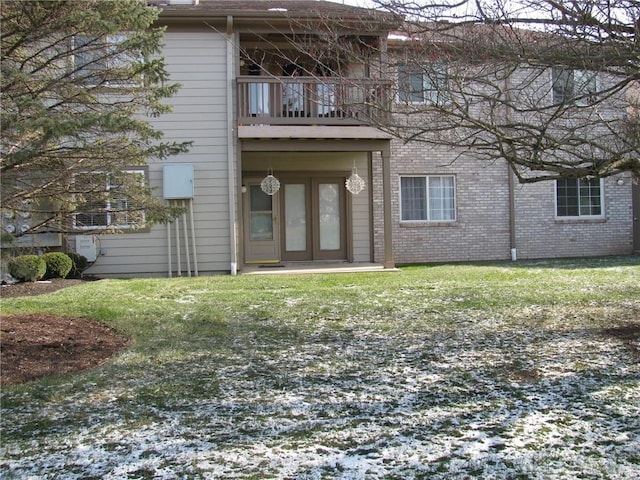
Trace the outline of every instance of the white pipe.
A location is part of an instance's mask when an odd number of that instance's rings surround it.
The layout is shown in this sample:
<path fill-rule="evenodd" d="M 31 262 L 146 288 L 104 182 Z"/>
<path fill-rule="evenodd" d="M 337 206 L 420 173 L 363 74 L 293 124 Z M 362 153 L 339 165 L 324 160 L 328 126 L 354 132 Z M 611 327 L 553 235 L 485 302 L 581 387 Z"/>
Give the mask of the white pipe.
<path fill-rule="evenodd" d="M 194 218 L 193 205 L 193 200 L 189 200 L 190 212 L 191 235 L 192 241 L 192 246 L 194 266 L 194 276 L 198 276 L 199 272 L 198 271 L 198 266 L 196 248 L 195 224 Z"/>
<path fill-rule="evenodd" d="M 237 241 L 238 241 L 236 204 L 237 200 L 235 165 L 235 142 L 234 133 L 232 129 L 234 124 L 233 108 L 234 78 L 235 76 L 233 60 L 235 55 L 235 47 L 233 28 L 233 16 L 227 16 L 227 27 L 226 58 L 227 80 L 227 159 L 229 192 L 228 193 L 229 213 L 230 261 L 230 271 L 231 275 L 237 275 Z"/>
<path fill-rule="evenodd" d="M 175 226 L 176 238 L 176 246 L 177 268 L 177 276 L 182 276 L 181 258 L 180 245 L 179 219 L 177 217 L 174 221 Z"/>
<path fill-rule="evenodd" d="M 171 278 L 172 276 L 172 265 L 171 244 L 171 224 L 167 222 L 167 244 L 168 266 L 168 277 Z"/>
<path fill-rule="evenodd" d="M 192 277 L 190 257 L 189 244 L 188 232 L 187 223 L 187 214 L 185 204 L 185 200 L 181 200 L 181 206 L 186 210 L 183 214 L 183 225 L 185 245 L 185 250 L 187 270 L 187 276 Z"/>
<path fill-rule="evenodd" d="M 517 249 L 515 248 L 511 248 L 511 260 L 513 261 L 517 261 Z"/>

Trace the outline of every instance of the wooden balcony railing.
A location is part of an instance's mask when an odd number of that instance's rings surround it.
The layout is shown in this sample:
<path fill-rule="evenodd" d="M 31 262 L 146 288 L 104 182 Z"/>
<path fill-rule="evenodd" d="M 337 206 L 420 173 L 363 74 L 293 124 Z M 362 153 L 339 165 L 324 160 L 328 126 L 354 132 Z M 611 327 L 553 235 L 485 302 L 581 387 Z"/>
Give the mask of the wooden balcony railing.
<path fill-rule="evenodd" d="M 237 78 L 238 92 L 238 124 L 243 125 L 261 124 L 266 125 L 360 125 L 375 124 L 389 113 L 389 103 L 390 81 L 371 79 L 296 77 L 242 76 Z"/>

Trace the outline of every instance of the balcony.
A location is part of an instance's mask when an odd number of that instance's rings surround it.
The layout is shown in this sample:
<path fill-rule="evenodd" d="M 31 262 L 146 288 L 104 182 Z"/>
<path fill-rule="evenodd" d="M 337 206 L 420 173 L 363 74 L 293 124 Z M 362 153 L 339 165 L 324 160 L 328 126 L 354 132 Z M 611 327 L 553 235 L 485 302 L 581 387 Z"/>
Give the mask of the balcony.
<path fill-rule="evenodd" d="M 391 82 L 387 80 L 369 79 L 302 77 L 238 76 L 237 80 L 238 92 L 238 125 L 308 125 L 347 126 L 374 125 L 383 120 L 389 114 Z"/>

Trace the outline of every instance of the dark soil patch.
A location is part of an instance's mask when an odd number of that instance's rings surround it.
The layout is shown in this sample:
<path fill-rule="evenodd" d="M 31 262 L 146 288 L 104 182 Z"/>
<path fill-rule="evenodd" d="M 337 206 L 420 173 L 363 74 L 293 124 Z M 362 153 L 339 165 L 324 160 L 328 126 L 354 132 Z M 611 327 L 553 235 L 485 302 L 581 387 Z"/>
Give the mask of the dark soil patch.
<path fill-rule="evenodd" d="M 5 298 L 23 296 L 39 295 L 56 291 L 60 289 L 81 284 L 86 280 L 76 279 L 63 279 L 58 278 L 47 281 L 31 282 L 24 282 L 13 284 L 8 284 L 0 286 L 0 297 Z"/>
<path fill-rule="evenodd" d="M 640 323 L 635 323 L 604 330 L 605 335 L 606 334 L 620 339 L 638 355 L 640 356 Z"/>
<path fill-rule="evenodd" d="M 107 327 L 90 319 L 57 316 L 45 314 L 30 314 L 28 315 L 2 315 L 0 325 L 0 378 L 2 385 L 25 383 L 46 376 L 73 372 L 97 366 L 125 347 L 129 342 Z M 0 292 L 2 298 L 43 294 L 79 284 L 84 280 L 68 279 L 55 279 L 49 282 L 33 282 L 2 286 Z"/>

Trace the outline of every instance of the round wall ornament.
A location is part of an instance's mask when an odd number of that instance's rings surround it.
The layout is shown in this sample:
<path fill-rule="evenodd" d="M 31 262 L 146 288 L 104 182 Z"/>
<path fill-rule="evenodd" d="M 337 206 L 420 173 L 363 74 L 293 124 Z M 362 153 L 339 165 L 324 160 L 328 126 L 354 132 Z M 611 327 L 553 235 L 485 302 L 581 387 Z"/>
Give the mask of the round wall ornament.
<path fill-rule="evenodd" d="M 346 179 L 345 186 L 347 190 L 351 193 L 355 195 L 359 194 L 365 187 L 365 181 L 358 175 L 355 166 L 350 177 Z"/>
<path fill-rule="evenodd" d="M 274 177 L 271 171 L 269 171 L 267 176 L 263 179 L 260 185 L 262 191 L 268 195 L 272 195 L 279 191 L 280 187 L 280 183 L 278 179 Z"/>

